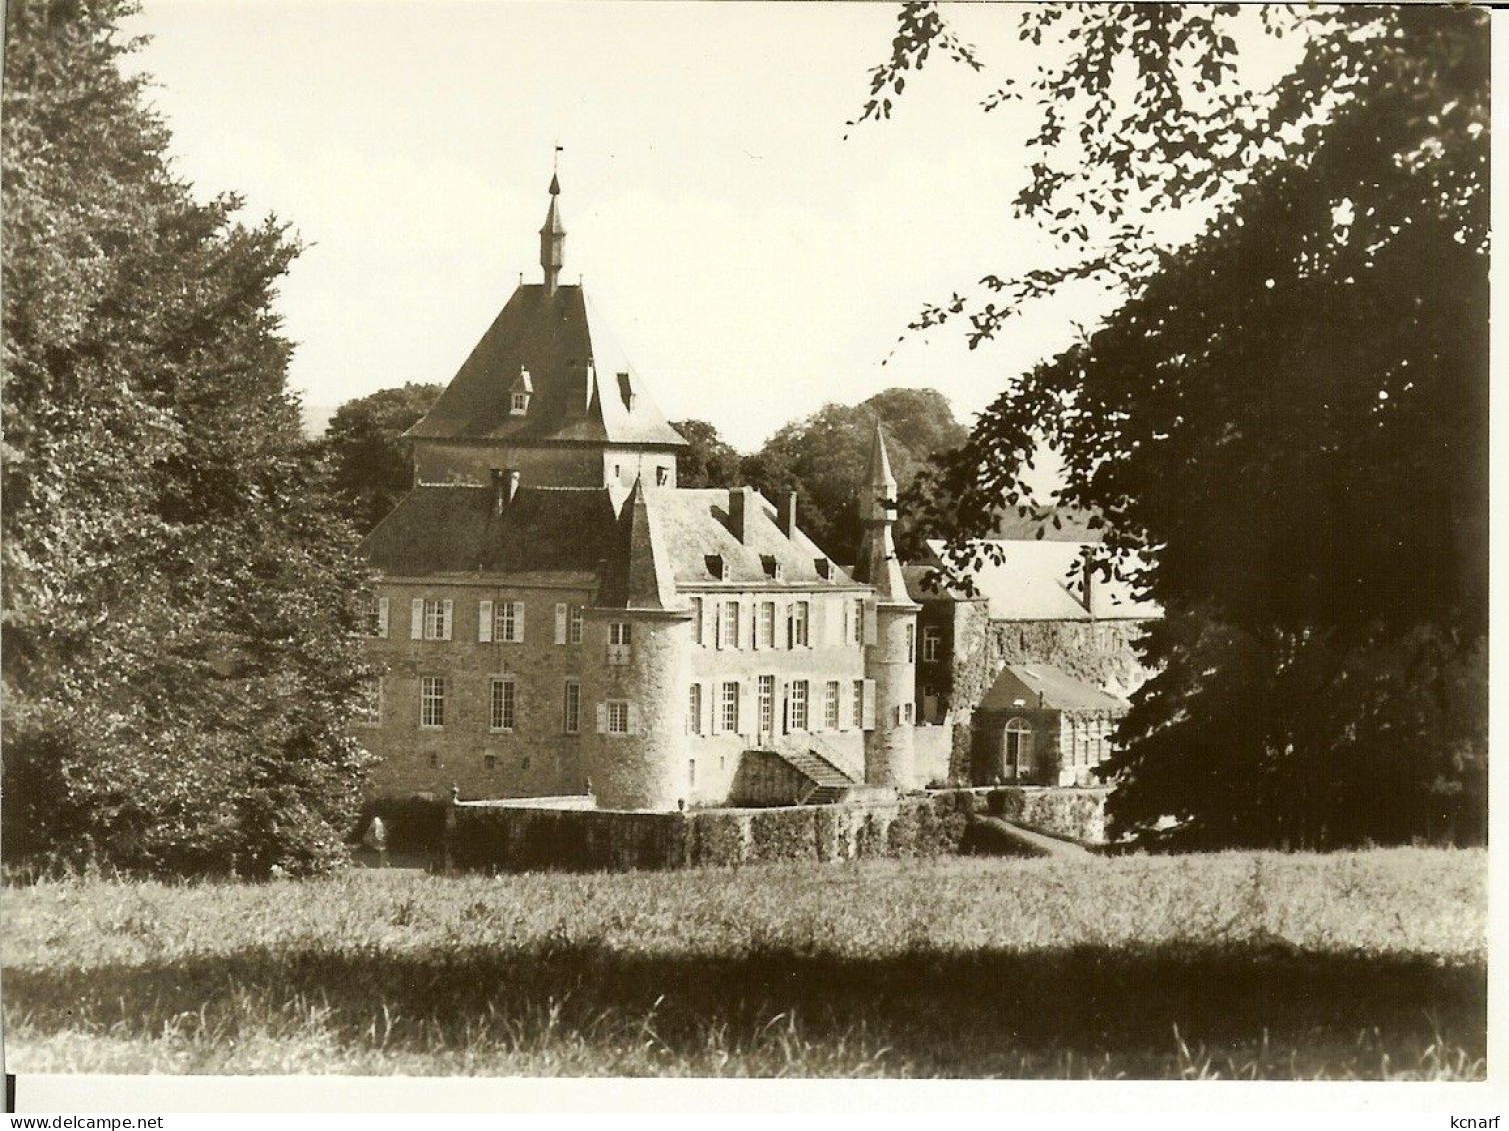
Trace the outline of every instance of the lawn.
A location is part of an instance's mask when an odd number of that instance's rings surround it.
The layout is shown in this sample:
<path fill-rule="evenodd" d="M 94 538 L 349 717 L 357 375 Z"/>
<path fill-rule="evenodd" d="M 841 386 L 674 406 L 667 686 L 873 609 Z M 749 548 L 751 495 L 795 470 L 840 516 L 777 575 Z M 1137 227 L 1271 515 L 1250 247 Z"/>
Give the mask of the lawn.
<path fill-rule="evenodd" d="M 911 1076 L 1481 1078 L 1485 1075 L 1487 854 L 1481 851 L 1394 849 L 1322 856 L 1243 853 L 1066 860 L 953 858 L 658 873 L 443 878 L 413 873 L 356 871 L 328 880 L 257 885 L 52 882 L 1 891 L 7 1051 L 12 1072 L 96 1072 Z"/>

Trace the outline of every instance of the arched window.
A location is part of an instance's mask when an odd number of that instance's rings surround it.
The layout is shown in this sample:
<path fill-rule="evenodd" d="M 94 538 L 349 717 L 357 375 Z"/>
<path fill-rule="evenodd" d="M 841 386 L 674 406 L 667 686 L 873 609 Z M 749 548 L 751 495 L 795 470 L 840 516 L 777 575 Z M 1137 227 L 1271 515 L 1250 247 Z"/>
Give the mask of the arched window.
<path fill-rule="evenodd" d="M 1006 724 L 1004 734 L 1004 763 L 1005 775 L 1008 780 L 1018 780 L 1031 776 L 1034 768 L 1033 759 L 1033 737 L 1030 725 L 1022 718 L 1013 718 Z"/>

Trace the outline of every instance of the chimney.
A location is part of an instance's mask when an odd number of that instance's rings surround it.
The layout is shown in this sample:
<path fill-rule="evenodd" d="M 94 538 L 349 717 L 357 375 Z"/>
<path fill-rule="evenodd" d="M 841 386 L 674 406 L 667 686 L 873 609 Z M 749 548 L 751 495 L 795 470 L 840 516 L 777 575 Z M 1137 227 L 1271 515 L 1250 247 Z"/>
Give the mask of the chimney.
<path fill-rule="evenodd" d="M 788 540 L 794 539 L 797 528 L 796 518 L 797 504 L 797 493 L 793 491 L 788 494 L 784 504 L 781 508 L 779 526 Z"/>
<path fill-rule="evenodd" d="M 1091 620 L 1095 620 L 1094 597 L 1095 571 L 1093 561 L 1093 554 L 1087 550 L 1082 555 L 1082 586 L 1083 604 Z"/>
<path fill-rule="evenodd" d="M 749 488 L 736 488 L 729 491 L 729 523 L 731 531 L 736 539 L 742 544 L 746 543 L 747 529 L 747 520 Z"/>
<path fill-rule="evenodd" d="M 499 469 L 495 468 L 490 470 L 493 492 L 493 513 L 495 517 L 501 515 L 506 506 L 511 503 L 517 493 L 520 480 L 520 473 L 512 469 Z"/>

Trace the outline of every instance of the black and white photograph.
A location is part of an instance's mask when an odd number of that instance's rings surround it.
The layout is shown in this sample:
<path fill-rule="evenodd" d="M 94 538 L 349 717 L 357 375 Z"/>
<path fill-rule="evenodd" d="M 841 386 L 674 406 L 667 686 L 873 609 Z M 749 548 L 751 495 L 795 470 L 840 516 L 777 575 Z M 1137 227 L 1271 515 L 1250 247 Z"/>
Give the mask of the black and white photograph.
<path fill-rule="evenodd" d="M 384 1077 L 419 1111 L 462 1083 L 557 1079 L 556 1106 L 596 1081 L 663 1080 L 641 1106 L 757 1081 L 830 1082 L 879 1104 L 876 1080 L 987 1082 L 997 1112 L 1023 1081 L 1059 1081 L 1067 1105 L 1091 1082 L 1406 1083 L 1387 1104 L 1487 1119 L 1503 1108 L 1489 1024 L 1490 62 L 1497 14 L 1473 5 L 396 0 L 6 0 L 1 138 L 3 777 L 0 781 L 0 1000 L 11 1111 L 67 1111 L 89 1078 L 176 1078 L 202 1112 L 280 1103 L 270 1076 L 337 1111 L 369 1108 Z"/>

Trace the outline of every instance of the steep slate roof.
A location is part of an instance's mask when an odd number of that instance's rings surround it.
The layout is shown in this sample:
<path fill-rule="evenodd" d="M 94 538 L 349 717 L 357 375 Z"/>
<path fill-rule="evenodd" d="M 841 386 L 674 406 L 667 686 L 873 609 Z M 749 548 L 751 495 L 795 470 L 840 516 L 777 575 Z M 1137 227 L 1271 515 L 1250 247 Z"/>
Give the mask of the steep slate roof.
<path fill-rule="evenodd" d="M 722 555 L 726 570 L 724 581 L 731 585 L 770 582 L 762 557 L 771 555 L 781 567 L 782 583 L 821 586 L 854 586 L 854 581 L 834 564 L 828 579 L 820 577 L 815 562 L 827 556 L 798 528 L 793 539 L 788 539 L 777 523 L 776 508 L 757 491 L 747 488 L 745 540 L 741 543 L 729 529 L 729 489 L 646 488 L 645 499 L 659 520 L 658 529 L 664 539 L 665 565 L 679 585 L 715 582 L 705 562 L 708 555 Z"/>
<path fill-rule="evenodd" d="M 610 560 L 600 600 L 603 605 L 633 609 L 664 610 L 677 607 L 670 571 L 666 567 L 665 539 L 660 529 L 659 513 L 648 502 L 642 481 L 637 479 L 632 490 L 622 506 L 615 535 L 615 551 Z"/>
<path fill-rule="evenodd" d="M 600 563 L 613 555 L 617 527 L 615 502 L 607 488 L 522 487 L 495 517 L 493 487 L 463 485 L 420 485 L 409 492 L 386 518 L 362 541 L 359 552 L 391 577 L 474 572 L 521 574 L 598 574 Z"/>
<path fill-rule="evenodd" d="M 1078 570 L 1082 552 L 1091 543 L 1026 540 L 990 540 L 1004 555 L 999 566 L 982 553 L 983 565 L 972 575 L 977 595 L 989 601 L 989 619 L 1011 621 L 1072 620 L 1086 621 L 1092 619 L 1081 598 L 1080 590 L 1069 587 Z M 1122 582 L 1097 576 L 1091 589 L 1094 620 L 1145 620 L 1161 618 L 1162 610 L 1155 602 L 1139 599 L 1131 587 Z M 905 570 L 909 593 L 917 601 L 938 600 L 941 594 L 925 592 L 920 583 L 928 568 L 914 564 Z M 930 540 L 927 547 L 933 562 L 940 561 L 944 543 Z M 951 591 L 951 595 L 962 597 L 962 592 Z"/>
<path fill-rule="evenodd" d="M 582 441 L 681 447 L 686 442 L 667 422 L 640 379 L 605 330 L 602 319 L 579 286 L 559 286 L 553 294 L 542 284 L 520 285 L 427 414 L 405 434 L 414 439 L 468 439 L 539 443 Z M 534 389 L 524 416 L 510 416 L 511 392 L 523 369 L 529 372 Z M 632 411 L 625 404 L 620 374 L 625 372 L 634 401 Z M 586 367 L 590 360 L 596 372 L 596 386 L 589 390 Z"/>
<path fill-rule="evenodd" d="M 980 703 L 980 709 L 1005 711 L 1029 709 L 1054 709 L 1071 712 L 1090 711 L 1124 712 L 1128 705 L 1125 701 L 1098 689 L 1070 675 L 1054 665 L 1042 663 L 1007 664 Z"/>

